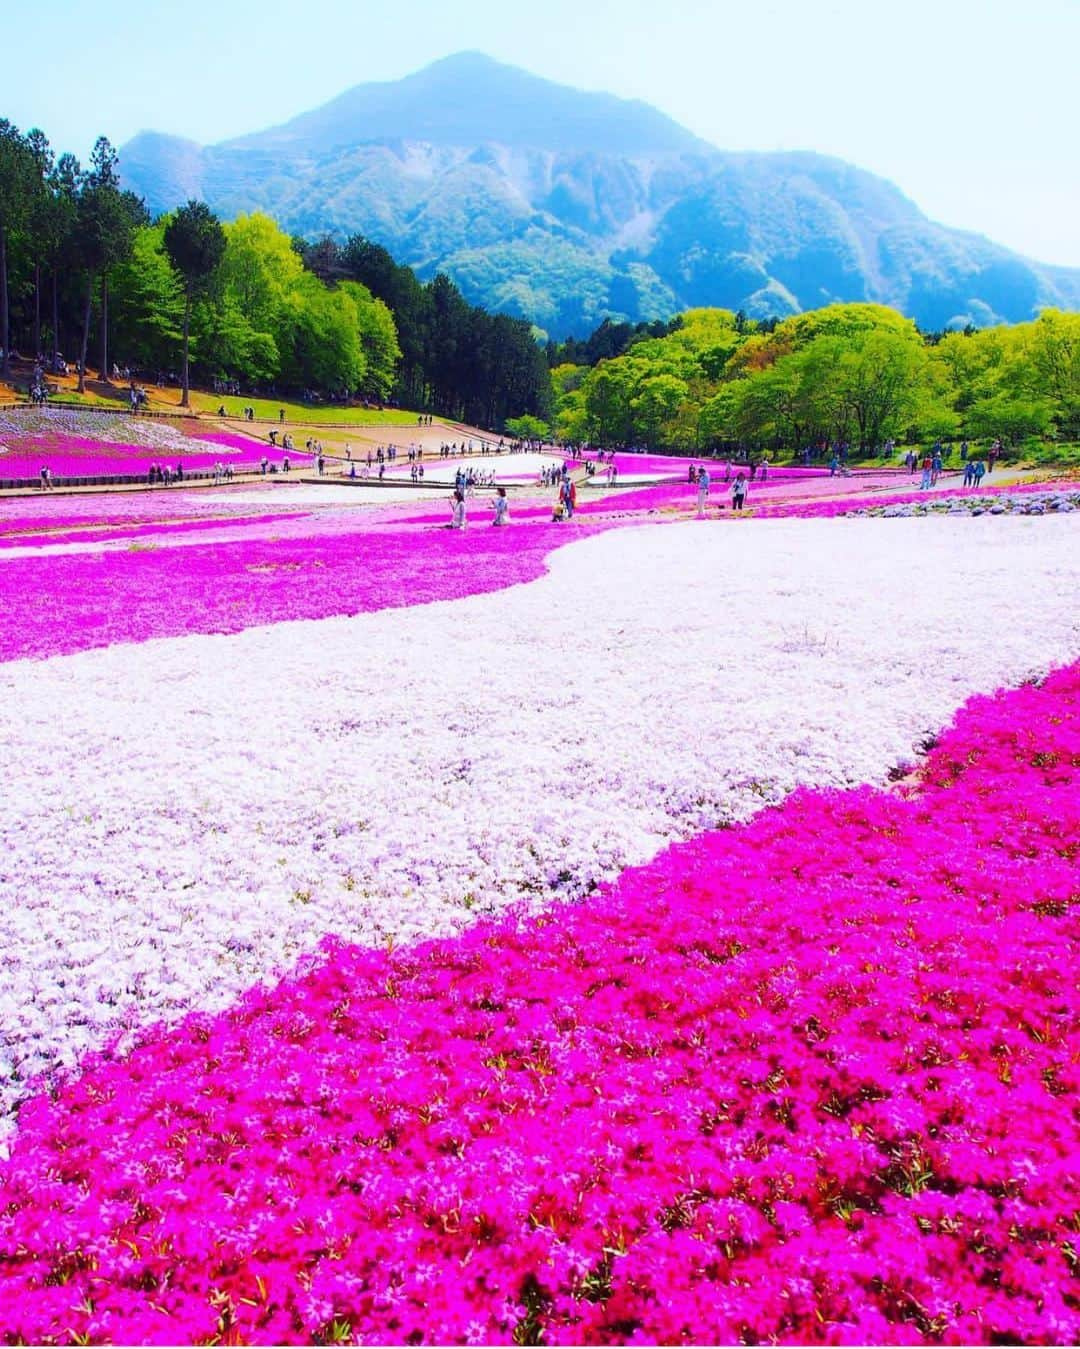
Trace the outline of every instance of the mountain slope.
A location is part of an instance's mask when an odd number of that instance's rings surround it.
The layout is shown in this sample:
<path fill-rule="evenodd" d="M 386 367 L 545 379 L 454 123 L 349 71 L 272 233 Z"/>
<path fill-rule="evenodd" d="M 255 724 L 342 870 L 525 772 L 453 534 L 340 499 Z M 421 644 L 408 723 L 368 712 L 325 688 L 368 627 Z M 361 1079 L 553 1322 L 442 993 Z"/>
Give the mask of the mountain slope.
<path fill-rule="evenodd" d="M 474 303 L 527 316 L 554 335 L 587 331 L 608 313 L 633 319 L 663 317 L 692 305 L 716 304 L 761 316 L 785 314 L 836 300 L 869 299 L 894 305 L 927 327 L 1026 319 L 1042 304 L 1080 307 L 1080 271 L 1033 263 L 979 236 L 948 229 L 928 220 L 894 185 L 841 161 L 811 154 L 732 154 L 714 149 L 646 104 L 566 88 L 474 53 L 463 53 L 395 82 L 363 84 L 279 127 L 208 147 L 150 132 L 141 133 L 120 152 L 123 178 L 156 212 L 198 196 L 227 218 L 259 208 L 296 234 L 366 234 L 426 276 L 444 269 Z"/>

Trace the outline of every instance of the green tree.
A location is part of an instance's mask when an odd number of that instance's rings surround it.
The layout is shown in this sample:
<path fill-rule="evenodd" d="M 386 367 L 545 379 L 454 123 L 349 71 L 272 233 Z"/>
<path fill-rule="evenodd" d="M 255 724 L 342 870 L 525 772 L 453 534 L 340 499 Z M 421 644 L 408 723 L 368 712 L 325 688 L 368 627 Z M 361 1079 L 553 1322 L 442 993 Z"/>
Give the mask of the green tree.
<path fill-rule="evenodd" d="M 393 315 L 386 304 L 373 296 L 370 290 L 360 282 L 346 280 L 341 282 L 338 288 L 351 299 L 356 309 L 358 321 L 358 329 L 365 367 L 361 388 L 365 395 L 379 402 L 385 401 L 390 395 L 397 367 L 402 355 Z"/>
<path fill-rule="evenodd" d="M 28 208 L 28 229 L 33 257 L 34 303 L 32 338 L 32 349 L 35 357 L 42 351 L 41 332 L 41 280 L 43 259 L 49 254 L 51 234 L 56 220 L 49 184 L 55 165 L 55 158 L 45 133 L 34 127 L 26 136 L 26 145 L 34 165 L 34 172 L 31 178 Z"/>
<path fill-rule="evenodd" d="M 1031 332 L 1025 345 L 1030 368 L 1028 383 L 1031 393 L 1038 399 L 1046 399 L 1052 408 L 1055 421 L 1066 435 L 1080 435 L 1080 315 L 1047 308 L 1032 325 L 1022 325 Z"/>
<path fill-rule="evenodd" d="M 1030 437 L 1045 437 L 1053 427 L 1053 410 L 1048 400 L 1011 394 L 1003 391 L 991 397 L 980 400 L 967 414 L 966 425 L 973 436 L 982 439 L 998 438 L 1013 446 Z"/>
<path fill-rule="evenodd" d="M 582 386 L 588 441 L 603 447 L 628 443 L 631 425 L 630 382 L 625 365 L 614 360 L 603 362 L 593 370 Z"/>
<path fill-rule="evenodd" d="M 63 347 L 60 317 L 61 274 L 78 271 L 78 246 L 77 235 L 78 201 L 84 174 L 77 158 L 69 153 L 60 155 L 48 180 L 48 209 L 45 257 L 50 273 L 51 301 L 51 354 L 61 352 Z"/>
<path fill-rule="evenodd" d="M 928 358 L 921 342 L 913 333 L 880 328 L 875 331 L 854 333 L 847 338 L 838 373 L 843 398 L 852 411 L 858 431 L 859 446 L 864 452 L 880 445 L 886 437 L 900 433 L 913 417 L 928 382 Z"/>
<path fill-rule="evenodd" d="M 5 119 L 0 119 L 0 350 L 0 375 L 8 377 L 10 369 L 9 247 L 12 240 L 26 225 L 36 172 L 34 161 L 26 141 L 16 126 Z"/>
<path fill-rule="evenodd" d="M 688 384 L 671 373 L 659 373 L 642 379 L 630 401 L 630 408 L 633 418 L 633 439 L 655 448 L 662 442 L 664 426 L 674 419 L 688 394 Z"/>
<path fill-rule="evenodd" d="M 101 281 L 101 359 L 102 377 L 107 378 L 108 352 L 107 276 L 110 268 L 129 254 L 137 226 L 145 220 L 145 212 L 140 201 L 133 194 L 120 191 L 116 154 L 106 137 L 98 137 L 91 158 L 91 169 L 82 182 L 77 203 L 75 238 L 85 282 L 85 295 L 79 368 L 79 393 L 84 392 L 93 300 L 96 284 Z"/>
<path fill-rule="evenodd" d="M 204 202 L 189 200 L 167 223 L 164 234 L 164 245 L 171 262 L 182 280 L 185 298 L 183 329 L 183 362 L 181 406 L 190 407 L 190 323 L 193 298 L 206 288 L 223 260 L 226 248 L 226 236 L 220 222 Z"/>
<path fill-rule="evenodd" d="M 359 317 L 356 306 L 350 296 L 340 290 L 330 291 L 311 273 L 305 273 L 302 283 L 290 292 L 284 328 L 283 357 L 283 375 L 295 388 L 324 390 L 346 397 L 362 385 L 366 367 L 359 331 Z"/>
<path fill-rule="evenodd" d="M 111 283 L 111 304 L 114 333 L 128 360 L 137 366 L 161 368 L 170 362 L 182 337 L 184 298 L 182 286 L 164 250 L 164 220 L 136 230 L 130 257 L 116 266 Z"/>
<path fill-rule="evenodd" d="M 512 436 L 523 441 L 548 441 L 552 429 L 546 421 L 531 415 L 527 414 L 522 416 L 507 418 L 505 424 L 506 431 Z"/>

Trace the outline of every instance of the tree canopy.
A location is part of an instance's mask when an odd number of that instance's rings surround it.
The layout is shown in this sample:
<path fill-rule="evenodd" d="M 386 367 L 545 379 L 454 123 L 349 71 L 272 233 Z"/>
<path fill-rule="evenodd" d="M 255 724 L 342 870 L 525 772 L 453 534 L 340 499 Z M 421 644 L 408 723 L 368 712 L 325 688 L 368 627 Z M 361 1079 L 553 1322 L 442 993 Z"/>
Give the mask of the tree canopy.
<path fill-rule="evenodd" d="M 872 304 L 841 304 L 764 324 L 724 310 L 692 310 L 678 317 L 661 337 L 633 331 L 624 347 L 604 324 L 588 342 L 557 345 L 554 355 L 597 353 L 621 345 L 619 353 L 590 362 L 562 361 L 551 370 L 556 432 L 567 440 L 609 445 L 630 443 L 671 450 L 731 446 L 795 449 L 842 440 L 869 452 L 888 441 L 946 436 L 997 437 L 1014 444 L 1030 436 L 1080 437 L 1080 315 L 1048 309 L 1030 323 L 926 336 L 895 310 Z"/>

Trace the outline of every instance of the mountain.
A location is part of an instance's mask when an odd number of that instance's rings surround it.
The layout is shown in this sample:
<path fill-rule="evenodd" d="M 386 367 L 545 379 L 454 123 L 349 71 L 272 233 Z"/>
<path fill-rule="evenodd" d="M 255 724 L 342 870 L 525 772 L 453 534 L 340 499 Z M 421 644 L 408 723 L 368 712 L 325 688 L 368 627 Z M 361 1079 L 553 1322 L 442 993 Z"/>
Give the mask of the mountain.
<path fill-rule="evenodd" d="M 362 84 L 281 126 L 207 147 L 179 138 L 143 131 L 120 150 L 122 178 L 156 213 L 198 196 L 225 217 L 262 209 L 293 234 L 365 234 L 426 277 L 445 270 L 474 304 L 527 317 L 554 336 L 587 332 L 608 314 L 634 320 L 664 317 L 691 306 L 718 305 L 766 318 L 841 300 L 871 300 L 894 305 L 928 329 L 1029 319 L 1044 304 L 1080 309 L 1080 270 L 1036 264 L 978 235 L 931 223 L 893 184 L 839 160 L 810 153 L 730 153 L 714 148 L 645 103 L 565 87 L 474 53 L 463 52 L 395 82 Z"/>

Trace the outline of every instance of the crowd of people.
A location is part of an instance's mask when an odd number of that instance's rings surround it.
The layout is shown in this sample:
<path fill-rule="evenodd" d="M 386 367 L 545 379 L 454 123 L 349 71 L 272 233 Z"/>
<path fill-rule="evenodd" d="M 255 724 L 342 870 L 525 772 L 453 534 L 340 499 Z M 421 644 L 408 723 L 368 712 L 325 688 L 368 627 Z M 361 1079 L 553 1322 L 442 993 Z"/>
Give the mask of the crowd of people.
<path fill-rule="evenodd" d="M 711 492 L 712 480 L 707 465 L 692 467 L 689 481 L 697 487 L 697 518 L 704 518 Z M 749 480 L 746 472 L 739 468 L 731 485 L 732 510 L 742 511 L 746 501 Z M 730 464 L 726 464 L 724 482 L 728 482 L 730 478 Z M 766 471 L 762 480 L 767 478 Z"/>
<path fill-rule="evenodd" d="M 950 456 L 950 448 L 939 440 L 935 442 L 931 448 L 920 455 L 915 449 L 908 450 L 903 457 L 903 463 L 911 476 L 920 471 L 920 490 L 927 490 L 936 485 L 944 469 L 945 460 Z M 964 465 L 963 486 L 979 486 L 986 475 L 992 473 L 1002 449 L 1000 441 L 993 442 L 985 456 L 978 453 L 972 456 L 970 444 L 966 440 L 961 443 L 959 454 Z"/>
<path fill-rule="evenodd" d="M 183 483 L 185 479 L 183 463 L 179 460 L 174 467 L 165 464 L 151 463 L 147 475 L 148 486 L 161 485 L 167 487 L 175 483 Z"/>

